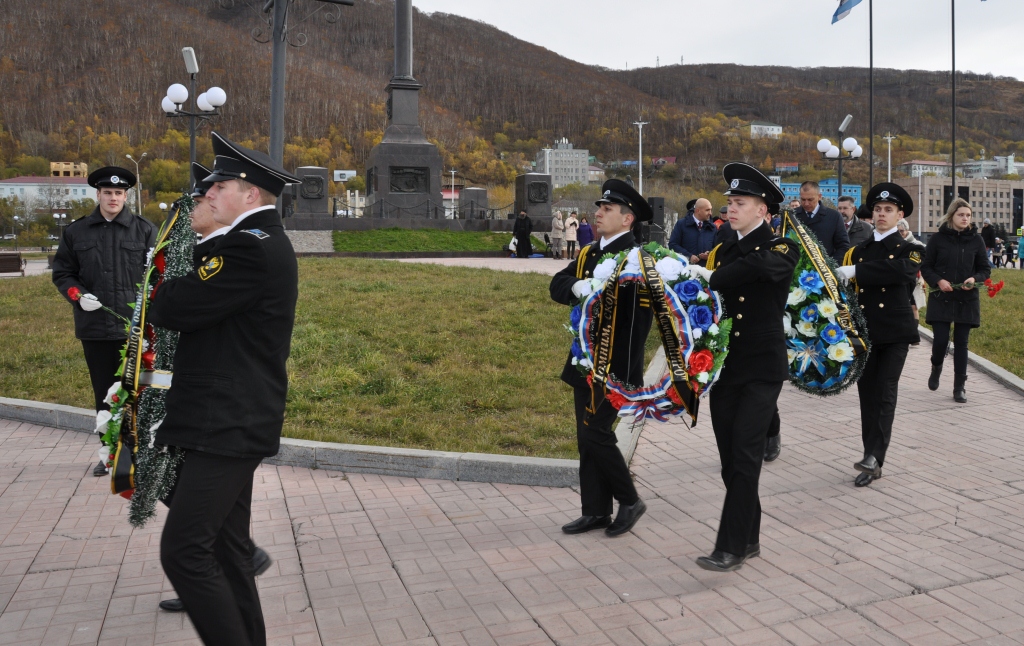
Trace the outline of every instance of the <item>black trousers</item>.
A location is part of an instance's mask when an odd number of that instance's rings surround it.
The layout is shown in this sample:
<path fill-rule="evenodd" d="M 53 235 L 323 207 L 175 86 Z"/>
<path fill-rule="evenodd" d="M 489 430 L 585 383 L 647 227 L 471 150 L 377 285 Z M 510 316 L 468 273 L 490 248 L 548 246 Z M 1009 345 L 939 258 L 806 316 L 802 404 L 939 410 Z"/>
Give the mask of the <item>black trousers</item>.
<path fill-rule="evenodd" d="M 772 418 L 769 427 L 766 437 L 771 438 L 778 436 L 780 434 L 781 426 L 781 422 L 778 408 L 776 407 Z"/>
<path fill-rule="evenodd" d="M 262 458 L 234 458 L 198 451 L 188 451 L 170 503 L 170 509 L 161 538 L 161 564 L 205 645 L 266 646 L 266 632 L 252 564 L 252 544 L 249 535 L 253 475 Z"/>
<path fill-rule="evenodd" d="M 623 505 L 633 505 L 639 498 L 625 460 L 617 445 L 617 441 L 614 431 L 614 424 L 618 418 L 616 409 L 607 401 L 601 402 L 596 414 L 587 419 L 586 407 L 590 402 L 590 390 L 586 388 L 574 388 L 574 399 L 577 428 L 578 447 L 580 456 L 580 480 L 582 516 L 607 516 L 612 514 L 613 498 Z"/>
<path fill-rule="evenodd" d="M 952 327 L 954 350 L 953 356 L 954 360 L 954 374 L 959 375 L 967 375 L 969 338 L 971 327 L 967 324 L 938 322 L 932 324 L 934 336 L 932 350 L 931 363 L 938 366 L 942 365 L 947 351 Z"/>
<path fill-rule="evenodd" d="M 575 252 L 576 244 L 576 240 L 566 240 L 566 255 L 568 259 L 572 259 Z"/>
<path fill-rule="evenodd" d="M 120 367 L 121 361 L 121 350 L 125 344 L 125 340 L 81 340 L 94 394 L 96 410 L 109 410 L 109 406 L 104 402 L 108 389 L 117 380 L 116 373 Z"/>
<path fill-rule="evenodd" d="M 908 354 L 909 344 L 895 344 L 873 345 L 863 372 L 857 384 L 860 404 L 862 435 L 865 456 L 873 455 L 880 465 L 884 463 L 885 457 L 890 442 L 897 401 L 899 380 Z"/>
<path fill-rule="evenodd" d="M 726 489 L 726 494 L 715 549 L 735 555 L 743 555 L 750 544 L 759 543 L 761 510 L 758 491 L 759 478 L 763 460 L 767 435 L 782 387 L 782 382 L 760 382 L 732 383 L 721 380 L 710 392 L 711 417 L 722 466 L 722 476 Z"/>

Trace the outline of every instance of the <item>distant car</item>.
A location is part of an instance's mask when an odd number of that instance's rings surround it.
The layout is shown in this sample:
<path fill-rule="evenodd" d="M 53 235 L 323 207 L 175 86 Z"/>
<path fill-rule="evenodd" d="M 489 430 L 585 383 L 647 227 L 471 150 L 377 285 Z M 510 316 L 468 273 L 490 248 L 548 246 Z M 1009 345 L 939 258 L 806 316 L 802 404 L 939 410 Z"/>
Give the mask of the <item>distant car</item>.
<path fill-rule="evenodd" d="M 51 234 L 47 236 L 47 240 L 54 241 L 56 241 L 60 239 L 55 235 Z"/>
<path fill-rule="evenodd" d="M 16 239 L 16 235 L 14 234 L 4 234 L 3 237 L 4 240 L 14 240 Z"/>

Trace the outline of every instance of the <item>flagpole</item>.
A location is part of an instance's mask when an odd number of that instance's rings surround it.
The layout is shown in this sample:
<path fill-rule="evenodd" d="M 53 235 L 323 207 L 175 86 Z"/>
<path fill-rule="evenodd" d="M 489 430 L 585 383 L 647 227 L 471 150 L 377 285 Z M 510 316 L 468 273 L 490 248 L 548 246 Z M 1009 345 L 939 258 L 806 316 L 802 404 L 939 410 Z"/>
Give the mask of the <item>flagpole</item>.
<path fill-rule="evenodd" d="M 873 0 L 869 0 L 869 148 L 868 152 L 869 170 L 869 190 L 874 184 L 873 179 L 874 157 L 873 153 L 874 133 L 873 90 Z"/>
<path fill-rule="evenodd" d="M 956 92 L 956 85 L 955 40 L 955 0 L 951 0 L 952 58 L 951 81 L 952 123 L 952 137 L 951 160 L 952 184 L 952 192 L 951 201 L 957 199 L 956 154 L 957 139 Z"/>

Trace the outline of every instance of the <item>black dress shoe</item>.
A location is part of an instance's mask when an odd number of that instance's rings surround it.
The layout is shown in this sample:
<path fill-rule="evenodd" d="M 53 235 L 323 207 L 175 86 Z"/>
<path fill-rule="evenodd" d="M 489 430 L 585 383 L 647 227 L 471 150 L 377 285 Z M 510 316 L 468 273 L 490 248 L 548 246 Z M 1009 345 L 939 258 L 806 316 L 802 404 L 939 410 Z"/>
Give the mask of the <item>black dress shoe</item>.
<path fill-rule="evenodd" d="M 96 477 L 100 477 L 108 475 L 108 470 L 105 463 L 100 460 L 93 470 L 93 475 Z"/>
<path fill-rule="evenodd" d="M 181 600 L 177 598 L 161 600 L 158 605 L 162 609 L 169 612 L 184 612 L 184 606 Z"/>
<path fill-rule="evenodd" d="M 875 480 L 880 478 L 881 474 L 880 469 L 877 475 L 870 473 L 865 472 L 858 475 L 854 483 L 856 487 L 864 487 L 869 485 Z"/>
<path fill-rule="evenodd" d="M 760 548 L 759 543 L 755 543 L 747 545 L 746 551 L 744 555 L 744 560 L 760 556 Z"/>
<path fill-rule="evenodd" d="M 582 516 L 576 520 L 563 526 L 562 531 L 567 534 L 575 534 L 587 532 L 591 530 L 608 527 L 611 523 L 611 516 Z"/>
<path fill-rule="evenodd" d="M 716 572 L 730 572 L 739 569 L 745 561 L 745 557 L 739 556 L 716 550 L 709 556 L 704 556 L 696 558 L 696 563 L 703 569 Z"/>
<path fill-rule="evenodd" d="M 605 533 L 609 536 L 618 536 L 623 534 L 629 532 L 646 510 L 646 505 L 642 499 L 638 499 L 637 502 L 631 505 L 620 505 L 614 522 L 606 528 Z"/>
<path fill-rule="evenodd" d="M 864 473 L 869 474 L 877 478 L 881 476 L 881 466 L 873 455 L 867 455 L 862 461 L 855 464 L 853 468 Z"/>
<path fill-rule="evenodd" d="M 267 570 L 273 562 L 270 556 L 261 548 L 255 547 L 253 558 L 253 565 L 255 576 L 259 576 Z"/>
<path fill-rule="evenodd" d="M 773 461 L 779 457 L 781 450 L 781 435 L 775 435 L 777 436 L 767 438 L 766 447 L 764 457 L 764 462 L 769 462 Z"/>

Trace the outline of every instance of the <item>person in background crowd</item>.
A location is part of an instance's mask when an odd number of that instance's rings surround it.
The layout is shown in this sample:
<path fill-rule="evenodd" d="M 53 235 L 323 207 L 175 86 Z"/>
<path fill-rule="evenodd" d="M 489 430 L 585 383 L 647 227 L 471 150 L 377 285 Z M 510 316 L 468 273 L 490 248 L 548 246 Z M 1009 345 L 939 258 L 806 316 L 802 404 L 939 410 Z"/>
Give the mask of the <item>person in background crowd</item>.
<path fill-rule="evenodd" d="M 1004 267 L 1012 267 L 1016 268 L 1016 255 L 1015 244 L 1013 241 L 1007 240 L 1004 244 Z"/>
<path fill-rule="evenodd" d="M 562 259 L 565 236 L 565 225 L 563 221 L 563 215 L 561 211 L 556 211 L 551 223 L 551 232 L 550 236 L 552 256 L 553 259 Z"/>
<path fill-rule="evenodd" d="M 710 220 L 713 205 L 706 199 L 700 198 L 695 200 L 692 212 L 678 221 L 672 231 L 668 245 L 670 249 L 680 254 L 692 263 L 699 263 L 704 261 L 713 247 L 717 230 Z"/>
<path fill-rule="evenodd" d="M 526 211 L 522 210 L 519 214 L 514 224 L 513 231 L 513 236 L 516 240 L 516 258 L 529 258 L 532 254 L 532 243 L 531 239 L 532 231 L 532 221 L 527 215 Z"/>
<path fill-rule="evenodd" d="M 820 243 L 828 254 L 832 256 L 837 262 L 841 262 L 850 244 L 845 223 L 841 215 L 836 211 L 825 207 L 821 202 L 821 194 L 819 185 L 812 181 L 805 181 L 800 188 L 800 206 L 795 215 L 796 219 L 814 233 Z"/>
<path fill-rule="evenodd" d="M 76 337 L 81 341 L 90 377 L 96 411 L 108 410 L 109 406 L 104 402 L 108 390 L 117 379 L 116 375 L 121 363 L 121 351 L 127 338 L 125 322 L 100 308 L 105 306 L 127 318 L 132 316 L 131 303 L 135 302 L 137 285 L 141 282 L 148 251 L 155 245 L 157 229 L 151 222 L 132 213 L 125 204 L 128 190 L 136 185 L 136 177 L 129 171 L 119 167 L 103 167 L 90 174 L 86 182 L 97 191 L 98 206 L 91 214 L 68 225 L 62 234 L 53 262 L 52 281 L 58 290 L 72 304 Z M 108 474 L 106 464 L 100 461 L 92 472 L 97 477 Z"/>
<path fill-rule="evenodd" d="M 991 223 L 991 219 L 984 219 L 982 228 L 980 234 L 985 246 L 988 259 L 991 263 L 992 257 L 992 250 L 995 245 L 995 230 Z"/>
<path fill-rule="evenodd" d="M 841 196 L 838 201 L 838 210 L 845 224 L 848 237 L 851 246 L 855 246 L 868 239 L 871 235 L 873 229 L 870 224 L 866 223 L 857 217 L 857 210 L 854 199 L 849 196 Z"/>
<path fill-rule="evenodd" d="M 799 199 L 792 199 L 788 204 L 787 210 L 792 214 L 793 216 L 800 207 L 800 203 Z"/>
<path fill-rule="evenodd" d="M 910 308 L 909 290 L 915 280 L 922 261 L 922 251 L 919 246 L 906 243 L 897 233 L 896 224 L 899 219 L 913 213 L 914 205 L 911 196 L 898 184 L 883 182 L 870 189 L 865 203 L 872 209 L 875 228 L 871 238 L 847 251 L 842 265 L 837 270 L 837 277 L 846 282 L 854 282 L 867 324 L 871 349 L 861 377 L 857 383 L 859 397 L 864 458 L 853 467 L 860 472 L 853 483 L 858 487 L 867 486 L 880 477 L 891 437 L 898 396 L 899 381 L 911 343 L 919 340 L 918 327 Z"/>
<path fill-rule="evenodd" d="M 997 268 L 1001 267 L 1004 248 L 1002 239 L 996 236 L 992 252 L 992 264 Z"/>
<path fill-rule="evenodd" d="M 912 310 L 915 321 L 919 321 L 919 307 L 924 304 L 924 287 L 922 284 L 920 270 L 915 279 L 914 283 L 909 289 L 909 297 Z M 918 241 L 910 230 L 909 224 L 905 218 L 901 218 L 897 223 L 897 230 L 900 236 L 908 243 L 924 248 L 924 243 Z M 921 342 L 911 342 L 911 346 L 917 346 Z"/>
<path fill-rule="evenodd" d="M 897 224 L 897 229 L 900 236 L 908 243 L 924 247 L 925 245 L 917 239 L 910 230 L 909 224 L 906 219 L 900 219 Z"/>
<path fill-rule="evenodd" d="M 935 290 L 929 294 L 926 321 L 932 327 L 934 334 L 931 362 L 932 366 L 927 386 L 934 391 L 940 386 L 940 377 L 952 329 L 954 348 L 954 400 L 961 404 L 966 402 L 965 384 L 967 379 L 968 347 L 970 330 L 980 326 L 980 302 L 977 283 L 983 283 L 990 275 L 990 267 L 983 241 L 972 221 L 973 211 L 968 201 L 958 197 L 951 204 L 936 234 L 929 239 L 921 272 L 926 282 Z"/>
<path fill-rule="evenodd" d="M 572 211 L 564 223 L 565 231 L 566 252 L 568 259 L 576 259 L 576 253 L 577 232 L 579 227 L 579 222 L 576 211 Z"/>
<path fill-rule="evenodd" d="M 580 249 L 593 242 L 594 238 L 593 229 L 589 223 L 588 216 L 585 215 L 581 217 L 578 234 L 578 244 Z"/>

